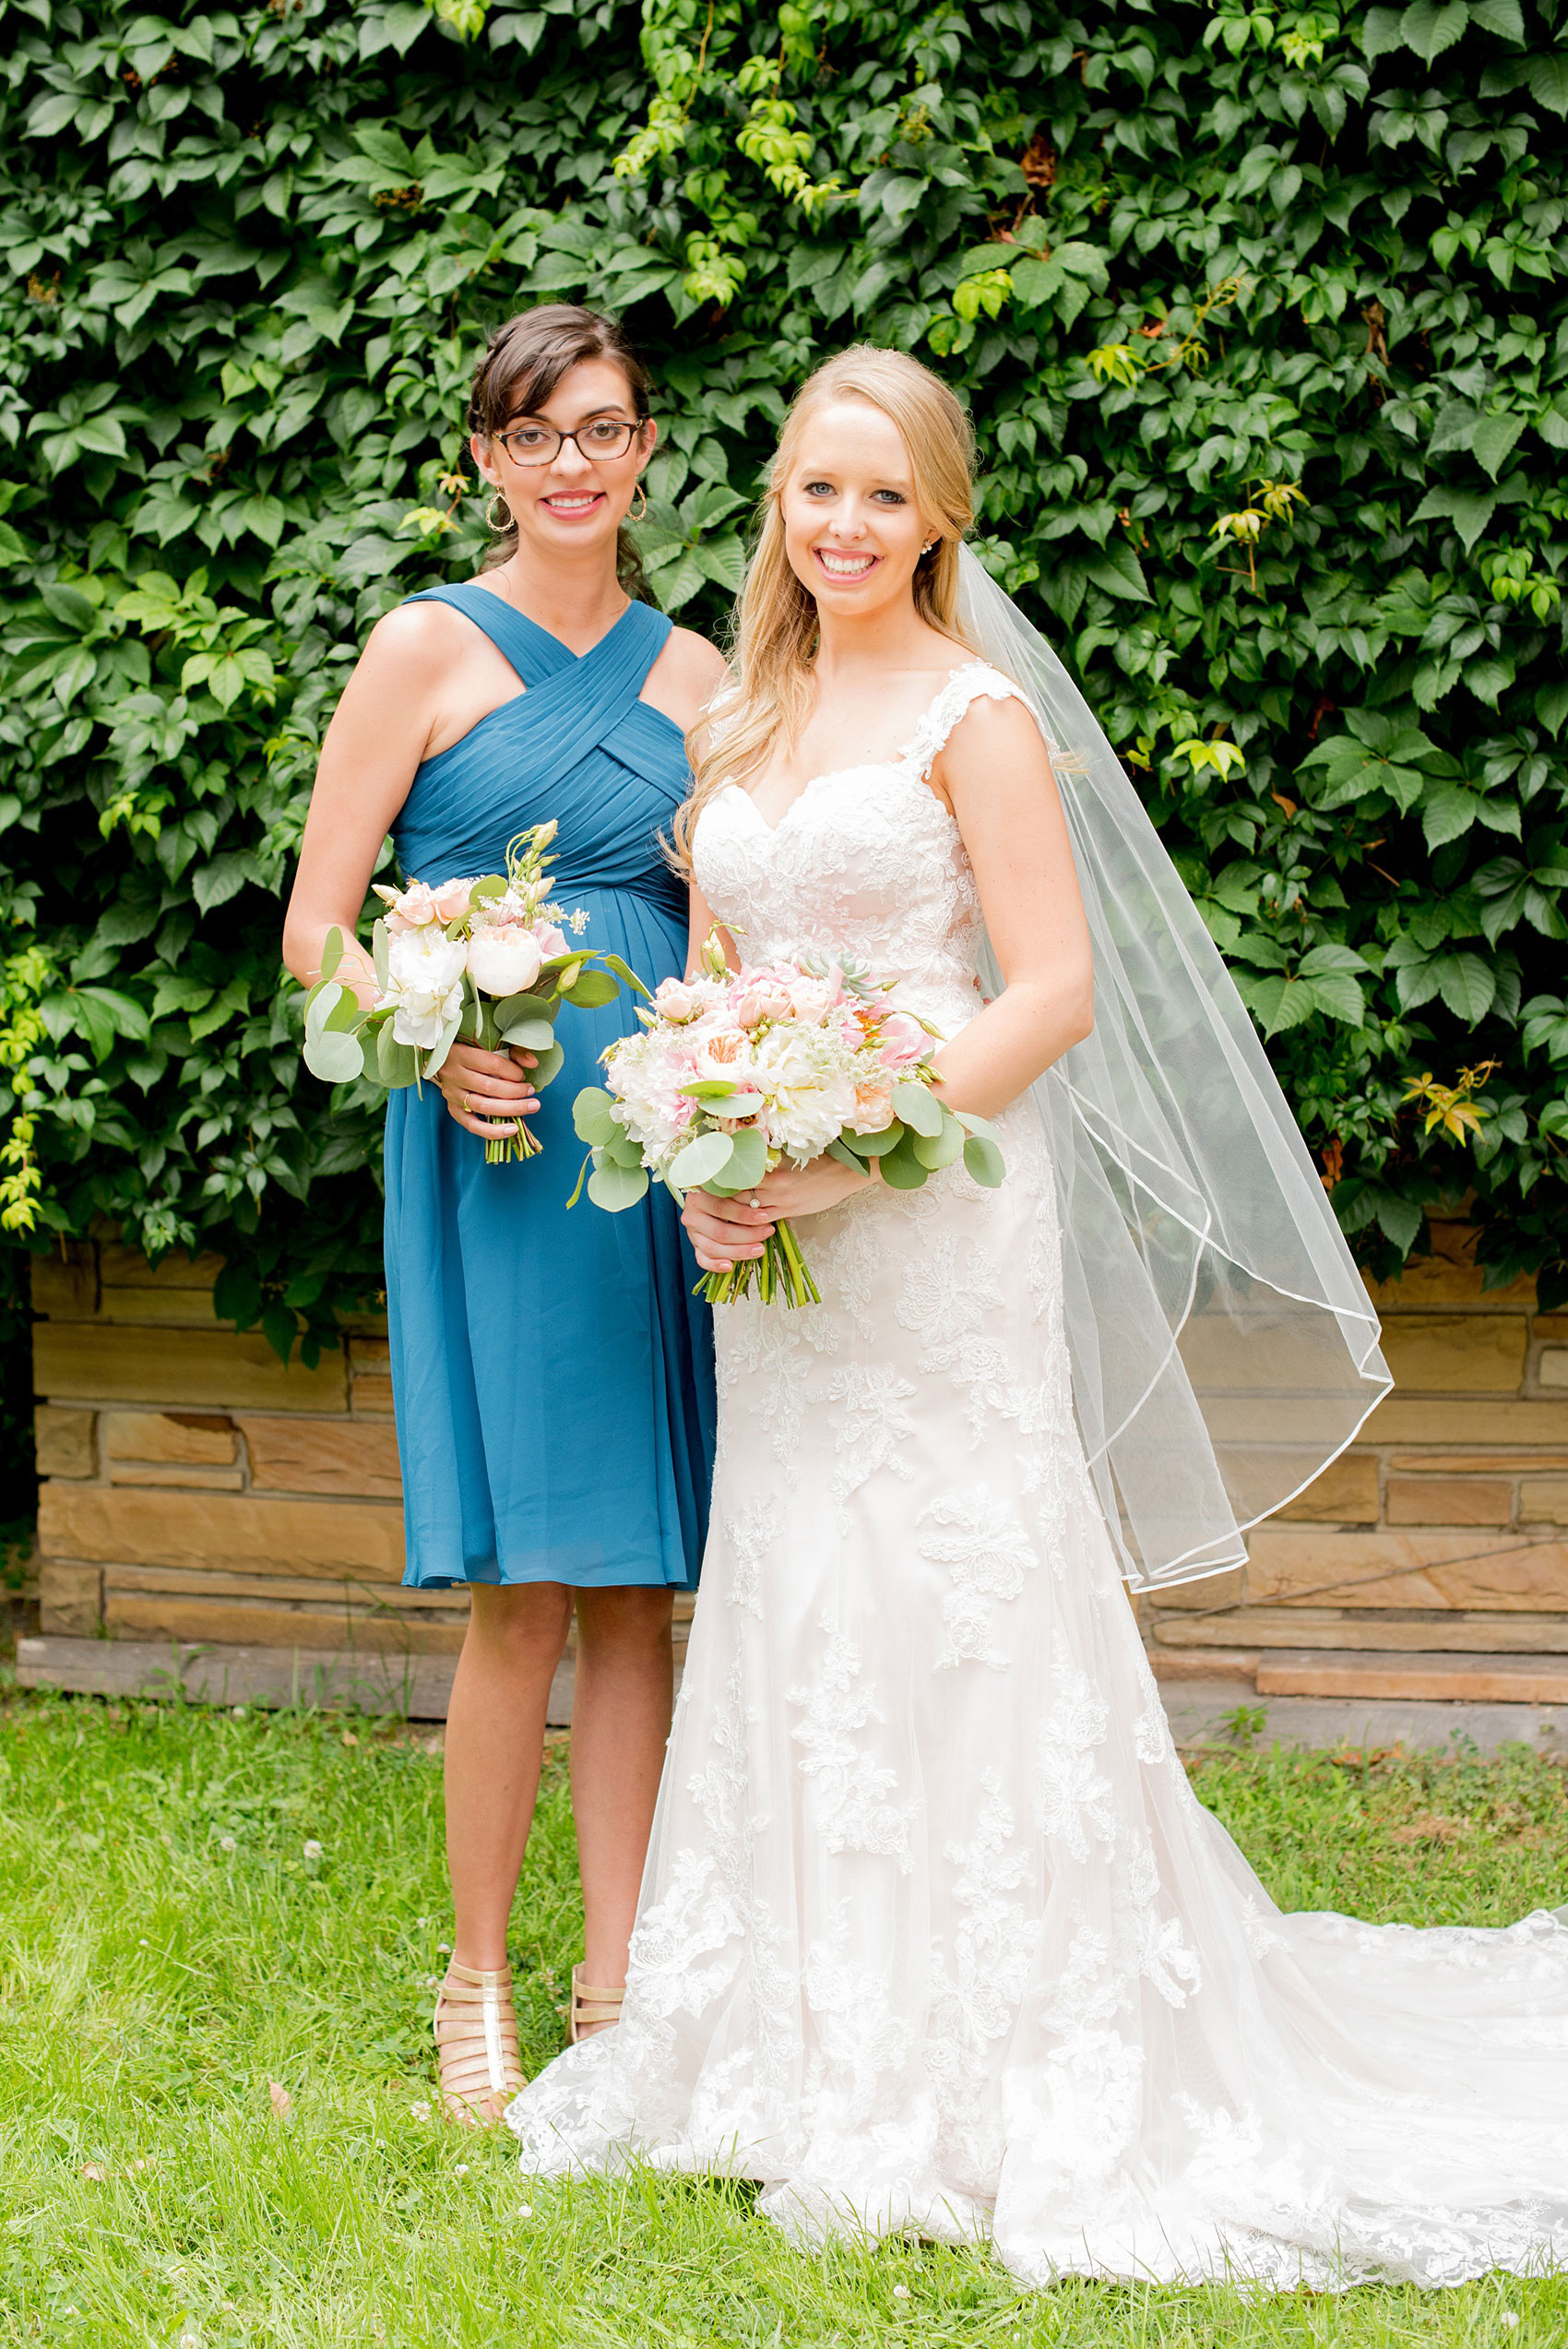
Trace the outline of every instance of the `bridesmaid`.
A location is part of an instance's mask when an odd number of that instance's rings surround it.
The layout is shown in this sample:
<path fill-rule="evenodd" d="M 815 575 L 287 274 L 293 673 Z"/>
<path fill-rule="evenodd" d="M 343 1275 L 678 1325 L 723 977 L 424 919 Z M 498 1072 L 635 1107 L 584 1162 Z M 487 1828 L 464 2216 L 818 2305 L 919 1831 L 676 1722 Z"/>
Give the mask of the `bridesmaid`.
<path fill-rule="evenodd" d="M 576 1609 L 579 1628 L 570 1765 L 586 1914 L 585 1961 L 573 1972 L 571 2037 L 614 2021 L 671 1706 L 671 1593 L 695 1587 L 705 1529 L 713 1430 L 710 1331 L 690 1293 L 696 1270 L 665 1193 L 618 1217 L 564 1208 L 581 1159 L 570 1110 L 604 1045 L 633 1024 L 625 995 L 598 1012 L 564 1009 L 557 1031 L 566 1061 L 551 1088 L 533 1093 L 529 1056 L 455 1046 L 434 1087 L 391 1096 L 386 1139 L 386 1258 L 394 1389 L 408 1527 L 406 1584 L 471 1592 L 445 1735 L 447 1853 L 456 1909 L 454 1949 L 434 2021 L 444 2099 L 454 2116 L 490 2124 L 522 2082 L 505 1938 L 535 1805 L 549 1688 Z M 388 829 L 404 876 L 431 882 L 501 869 L 507 841 L 526 825 L 558 818 L 553 894 L 590 915 L 584 943 L 620 953 L 650 985 L 685 967 L 685 892 L 661 857 L 659 836 L 690 788 L 683 737 L 725 673 L 717 650 L 640 600 L 641 574 L 623 528 L 656 440 L 646 372 L 617 328 L 590 310 L 554 304 L 515 317 L 493 335 L 475 375 L 469 411 L 474 462 L 497 492 L 489 514 L 499 541 L 479 578 L 414 596 L 375 626 L 327 731 L 285 931 L 288 967 L 308 984 L 334 924 L 351 938 Z M 545 1155 L 492 1166 L 481 1144 L 527 1117 Z M 350 951 L 362 1001 L 374 987 L 368 954 Z"/>

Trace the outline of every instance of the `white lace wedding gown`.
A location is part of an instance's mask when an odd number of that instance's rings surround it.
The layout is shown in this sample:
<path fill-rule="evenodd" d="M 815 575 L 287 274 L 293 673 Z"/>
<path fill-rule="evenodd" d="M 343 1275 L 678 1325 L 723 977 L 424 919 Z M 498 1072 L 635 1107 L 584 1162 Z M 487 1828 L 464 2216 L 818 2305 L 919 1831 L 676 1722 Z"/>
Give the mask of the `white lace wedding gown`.
<path fill-rule="evenodd" d="M 1229 2270 L 1288 2285 L 1390 2277 L 1437 2283 L 1568 2259 L 1568 1911 L 1495 1930 L 1379 1928 L 1331 1914 L 1282 1914 L 1184 1777 L 1091 1490 L 1072 1412 L 1051 1183 L 1038 1121 L 1027 1102 L 999 1121 L 1009 1173 L 993 1193 L 953 1167 L 914 1194 L 874 1188 L 800 1229 L 824 1302 L 795 1312 L 743 1301 L 716 1312 L 721 1414 L 711 1535 L 646 1876 L 622 2024 L 554 2061 L 509 2108 L 528 2169 L 562 2173 L 626 2158 L 762 2180 L 761 2207 L 800 2243 L 842 2229 L 988 2238 L 1016 2276 L 1194 2277 Z M 734 786 L 703 814 L 695 843 L 698 884 L 754 962 L 808 947 L 849 950 L 901 982 L 901 997 L 950 1034 L 978 1012 L 976 888 L 956 826 L 923 778 L 973 698 L 1014 690 L 977 663 L 954 673 L 902 760 L 818 776 L 773 828 Z"/>

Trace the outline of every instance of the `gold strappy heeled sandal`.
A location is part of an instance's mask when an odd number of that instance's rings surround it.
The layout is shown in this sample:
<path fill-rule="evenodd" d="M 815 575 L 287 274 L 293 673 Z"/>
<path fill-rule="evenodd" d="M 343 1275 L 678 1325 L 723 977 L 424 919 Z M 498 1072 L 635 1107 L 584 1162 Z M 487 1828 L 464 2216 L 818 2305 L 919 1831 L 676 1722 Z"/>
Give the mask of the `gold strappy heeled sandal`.
<path fill-rule="evenodd" d="M 620 2022 L 624 1994 L 624 1989 L 594 1987 L 582 1982 L 583 1966 L 579 1963 L 573 1968 L 571 1982 L 571 2008 L 569 2024 L 569 2037 L 572 2044 L 577 2044 L 587 2037 L 596 2035 L 600 2029 Z"/>
<path fill-rule="evenodd" d="M 497 2124 L 505 2105 L 524 2086 L 509 1969 L 475 1970 L 452 1961 L 440 1989 L 432 2021 L 438 2056 L 438 2077 L 443 2104 L 449 2116 L 475 2128 Z"/>

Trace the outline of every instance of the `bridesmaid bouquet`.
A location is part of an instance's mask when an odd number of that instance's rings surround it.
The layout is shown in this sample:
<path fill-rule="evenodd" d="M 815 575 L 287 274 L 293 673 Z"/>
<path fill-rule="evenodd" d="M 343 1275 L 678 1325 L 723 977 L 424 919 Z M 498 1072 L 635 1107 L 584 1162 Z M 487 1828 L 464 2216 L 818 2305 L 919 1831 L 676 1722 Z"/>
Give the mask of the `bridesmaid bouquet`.
<path fill-rule="evenodd" d="M 584 1188 L 600 1208 L 618 1212 L 640 1200 L 656 1174 L 679 1200 L 692 1187 L 726 1197 L 751 1191 L 785 1157 L 801 1165 L 825 1152 L 862 1172 L 878 1160 L 884 1182 L 910 1190 L 961 1156 L 973 1179 L 992 1188 L 1005 1171 L 994 1131 L 985 1120 L 946 1108 L 933 1090 L 940 1081 L 928 1040 L 942 1041 L 928 1022 L 885 1002 L 896 981 L 880 981 L 852 960 L 812 956 L 732 972 L 714 932 L 704 948 L 701 972 L 690 981 L 665 980 L 638 1011 L 639 1028 L 601 1055 L 608 1088 L 588 1087 L 576 1097 L 573 1122 L 591 1151 L 570 1205 Z M 794 1306 L 821 1300 L 790 1222 L 779 1220 L 761 1256 L 704 1277 L 697 1292 L 717 1304 L 748 1294 Z"/>
<path fill-rule="evenodd" d="M 552 1028 L 564 1001 L 587 1008 L 612 1000 L 621 977 L 637 984 L 618 956 L 600 956 L 567 943 L 566 929 L 579 936 L 588 916 L 549 901 L 548 854 L 557 829 L 553 820 L 518 834 L 507 847 L 505 874 L 450 880 L 434 888 L 417 880 L 402 890 L 376 885 L 387 911 L 374 925 L 374 951 L 378 995 L 369 1010 L 335 976 L 343 954 L 342 932 L 335 927 L 327 936 L 320 980 L 306 997 L 303 1056 L 307 1068 L 329 1083 L 362 1078 L 393 1091 L 434 1076 L 458 1038 L 493 1051 L 515 1044 L 538 1055 L 530 1081 L 540 1089 L 557 1075 L 564 1056 Z M 520 1119 L 514 1133 L 487 1141 L 485 1157 L 493 1163 L 536 1155 L 541 1147 Z"/>

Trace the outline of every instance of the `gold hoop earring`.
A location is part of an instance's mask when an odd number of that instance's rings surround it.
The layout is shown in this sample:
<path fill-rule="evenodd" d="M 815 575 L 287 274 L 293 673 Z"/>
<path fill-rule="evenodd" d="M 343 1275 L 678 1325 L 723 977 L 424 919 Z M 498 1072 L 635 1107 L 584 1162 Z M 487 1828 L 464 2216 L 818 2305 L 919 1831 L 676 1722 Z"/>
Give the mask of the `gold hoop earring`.
<path fill-rule="evenodd" d="M 628 519 L 634 522 L 639 521 L 645 517 L 647 510 L 648 502 L 645 486 L 639 477 L 635 486 L 634 496 L 642 500 L 640 506 L 633 505 L 628 510 Z"/>
<path fill-rule="evenodd" d="M 497 491 L 486 507 L 486 523 L 493 532 L 503 532 L 513 526 L 514 519 L 504 492 Z"/>

